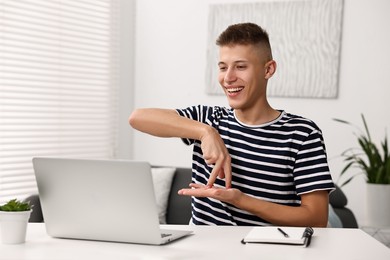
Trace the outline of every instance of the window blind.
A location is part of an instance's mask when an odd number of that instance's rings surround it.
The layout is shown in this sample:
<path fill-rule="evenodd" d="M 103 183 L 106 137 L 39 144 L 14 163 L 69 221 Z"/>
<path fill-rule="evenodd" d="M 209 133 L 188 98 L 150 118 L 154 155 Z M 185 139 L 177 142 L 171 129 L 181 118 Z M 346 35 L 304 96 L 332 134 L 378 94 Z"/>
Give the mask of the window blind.
<path fill-rule="evenodd" d="M 13 198 L 22 199 L 32 193 L 36 193 L 37 189 L 31 159 L 35 156 L 54 156 L 88 158 L 114 158 L 116 146 L 116 137 L 119 36 L 119 4 L 117 0 L 0 0 L 0 203 Z"/>

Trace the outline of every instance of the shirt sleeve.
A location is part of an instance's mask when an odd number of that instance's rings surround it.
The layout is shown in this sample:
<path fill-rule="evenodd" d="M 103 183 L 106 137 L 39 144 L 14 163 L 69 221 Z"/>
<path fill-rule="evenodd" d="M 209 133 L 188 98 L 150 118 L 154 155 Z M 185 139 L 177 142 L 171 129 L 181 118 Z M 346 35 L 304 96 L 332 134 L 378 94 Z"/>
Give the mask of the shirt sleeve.
<path fill-rule="evenodd" d="M 183 109 L 176 109 L 176 111 L 179 115 L 196 121 L 205 123 L 206 121 L 207 115 L 205 111 L 209 110 L 207 106 L 204 106 L 199 105 L 195 106 L 191 106 Z M 182 141 L 187 145 L 191 145 L 197 140 L 186 138 L 182 138 Z"/>
<path fill-rule="evenodd" d="M 301 144 L 300 149 L 297 154 L 294 169 L 294 177 L 297 193 L 299 195 L 318 190 L 326 190 L 331 191 L 335 189 L 331 176 L 328 164 L 324 140 L 321 131 L 318 129 L 314 129 Z"/>

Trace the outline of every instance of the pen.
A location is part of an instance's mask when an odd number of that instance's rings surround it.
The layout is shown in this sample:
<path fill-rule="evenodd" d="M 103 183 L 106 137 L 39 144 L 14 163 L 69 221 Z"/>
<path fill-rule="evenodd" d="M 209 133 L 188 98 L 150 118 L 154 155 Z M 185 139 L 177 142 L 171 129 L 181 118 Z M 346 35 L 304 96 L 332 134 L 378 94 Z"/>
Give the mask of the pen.
<path fill-rule="evenodd" d="M 278 228 L 276 229 L 284 235 L 284 236 L 288 238 L 289 236 L 287 233 L 280 228 Z"/>

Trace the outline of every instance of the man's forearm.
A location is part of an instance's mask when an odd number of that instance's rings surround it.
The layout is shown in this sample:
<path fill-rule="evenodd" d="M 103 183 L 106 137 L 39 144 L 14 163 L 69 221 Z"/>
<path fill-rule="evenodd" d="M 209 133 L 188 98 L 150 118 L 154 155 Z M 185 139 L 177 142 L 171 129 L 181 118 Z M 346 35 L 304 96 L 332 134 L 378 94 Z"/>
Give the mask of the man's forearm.
<path fill-rule="evenodd" d="M 132 127 L 138 130 L 155 136 L 162 137 L 172 137 L 187 138 L 191 139 L 200 140 L 205 133 L 205 132 L 209 131 L 210 126 L 181 116 L 174 110 L 170 109 L 146 108 L 136 110 L 129 116 L 129 122 Z"/>
<path fill-rule="evenodd" d="M 301 205 L 297 207 L 282 205 L 254 198 L 244 194 L 241 194 L 240 198 L 234 203 L 237 207 L 252 213 L 276 225 L 295 226 L 303 226 L 326 227 L 328 218 L 327 191 L 317 191 L 307 195 Z"/>

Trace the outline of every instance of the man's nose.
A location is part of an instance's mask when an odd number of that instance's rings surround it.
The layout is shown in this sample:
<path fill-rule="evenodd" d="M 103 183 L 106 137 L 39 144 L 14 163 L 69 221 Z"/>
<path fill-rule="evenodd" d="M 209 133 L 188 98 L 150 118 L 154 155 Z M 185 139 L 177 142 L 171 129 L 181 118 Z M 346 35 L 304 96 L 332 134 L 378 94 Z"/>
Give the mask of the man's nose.
<path fill-rule="evenodd" d="M 230 83 L 235 81 L 236 79 L 236 74 L 233 68 L 229 68 L 226 72 L 224 77 L 224 81 L 227 83 Z"/>

